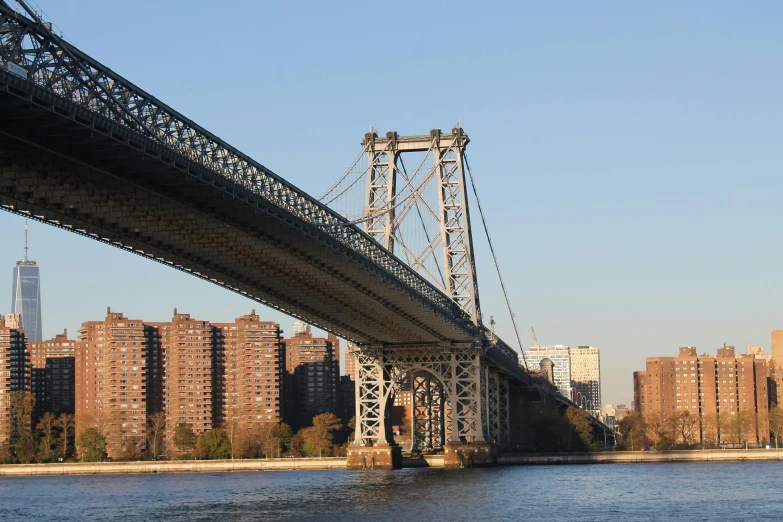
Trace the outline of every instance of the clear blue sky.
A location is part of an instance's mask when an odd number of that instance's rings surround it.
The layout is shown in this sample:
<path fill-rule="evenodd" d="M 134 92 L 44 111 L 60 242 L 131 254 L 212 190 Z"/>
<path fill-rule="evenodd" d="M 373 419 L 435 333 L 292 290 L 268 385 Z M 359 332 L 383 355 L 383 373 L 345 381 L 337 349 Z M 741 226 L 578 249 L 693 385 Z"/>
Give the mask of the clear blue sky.
<path fill-rule="evenodd" d="M 633 371 L 644 367 L 644 357 L 677 353 L 677 346 L 692 345 L 712 353 L 720 344 L 769 344 L 769 331 L 783 326 L 783 235 L 783 101 L 783 3 L 777 2 L 396 2 L 127 2 L 35 0 L 71 42 L 310 193 L 318 195 L 345 170 L 358 153 L 360 140 L 369 127 L 420 135 L 437 126 L 447 130 L 459 120 L 472 139 L 468 151 L 526 346 L 530 344 L 529 325 L 534 325 L 542 344 L 594 345 L 601 349 L 604 402 L 631 402 Z M 42 267 L 45 336 L 103 316 L 106 306 L 146 320 L 165 320 L 175 306 L 200 318 L 226 321 L 258 305 L 166 267 L 53 228 L 31 225 L 31 255 Z M 495 315 L 500 334 L 510 342 L 514 339 L 485 242 L 475 239 L 484 316 Z M 22 218 L 0 212 L 0 267 L 7 267 L 0 288 L 10 306 L 11 267 L 22 254 Z M 265 308 L 259 312 L 290 329 L 292 320 Z"/>

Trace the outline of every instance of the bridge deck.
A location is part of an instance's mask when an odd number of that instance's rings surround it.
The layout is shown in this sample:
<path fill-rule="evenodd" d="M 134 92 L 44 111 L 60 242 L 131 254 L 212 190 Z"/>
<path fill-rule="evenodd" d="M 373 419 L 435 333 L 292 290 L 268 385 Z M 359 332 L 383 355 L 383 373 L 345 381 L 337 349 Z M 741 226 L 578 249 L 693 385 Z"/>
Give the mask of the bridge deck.
<path fill-rule="evenodd" d="M 0 203 L 76 230 L 198 275 L 357 342 L 424 343 L 472 340 L 471 326 L 459 323 L 380 266 L 337 241 L 330 232 L 306 222 L 290 212 L 148 138 L 105 119 L 10 74 L 0 70 L 0 125 L 2 165 L 0 172 Z"/>

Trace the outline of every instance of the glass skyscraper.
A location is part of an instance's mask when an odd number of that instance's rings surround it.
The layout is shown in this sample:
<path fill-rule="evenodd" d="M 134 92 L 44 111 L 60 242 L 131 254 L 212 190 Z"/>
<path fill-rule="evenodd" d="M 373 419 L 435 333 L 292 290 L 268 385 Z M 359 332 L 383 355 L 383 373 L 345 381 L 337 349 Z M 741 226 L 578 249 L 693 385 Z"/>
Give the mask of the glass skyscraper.
<path fill-rule="evenodd" d="M 36 262 L 28 260 L 27 224 L 25 224 L 25 255 L 23 261 L 17 261 L 13 273 L 12 296 L 11 313 L 21 314 L 22 320 L 22 325 L 29 342 L 35 342 L 42 341 L 42 322 L 40 288 L 40 272 Z"/>

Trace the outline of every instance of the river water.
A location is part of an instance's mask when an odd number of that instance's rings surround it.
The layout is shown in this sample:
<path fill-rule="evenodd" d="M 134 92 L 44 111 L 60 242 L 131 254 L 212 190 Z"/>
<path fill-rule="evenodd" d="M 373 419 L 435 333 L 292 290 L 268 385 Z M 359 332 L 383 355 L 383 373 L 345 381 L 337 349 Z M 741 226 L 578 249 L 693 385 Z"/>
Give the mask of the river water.
<path fill-rule="evenodd" d="M 364 519 L 406 521 L 429 520 L 481 521 L 500 520 L 740 520 L 783 519 L 783 463 L 706 463 L 528 466 L 462 470 L 410 469 L 386 472 L 310 471 L 231 473 L 155 474 L 108 476 L 76 476 L 0 478 L 0 520 L 112 520 L 133 521 L 176 520 L 360 520 Z"/>

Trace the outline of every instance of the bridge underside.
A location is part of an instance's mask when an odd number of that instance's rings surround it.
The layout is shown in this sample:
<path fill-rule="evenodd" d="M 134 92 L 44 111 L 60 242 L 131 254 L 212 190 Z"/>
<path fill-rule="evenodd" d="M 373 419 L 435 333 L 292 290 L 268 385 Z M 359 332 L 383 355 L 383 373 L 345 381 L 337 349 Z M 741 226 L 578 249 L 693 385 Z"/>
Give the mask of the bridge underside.
<path fill-rule="evenodd" d="M 150 154 L 149 140 L 123 128 L 111 129 L 111 122 L 84 119 L 66 101 L 35 98 L 35 93 L 16 92 L 7 85 L 0 95 L 0 205 L 148 257 L 216 283 L 356 342 L 431 345 L 471 340 L 470 330 L 447 317 L 370 261 L 337 242 L 326 233 L 222 177 L 188 164 L 187 158 Z"/>

